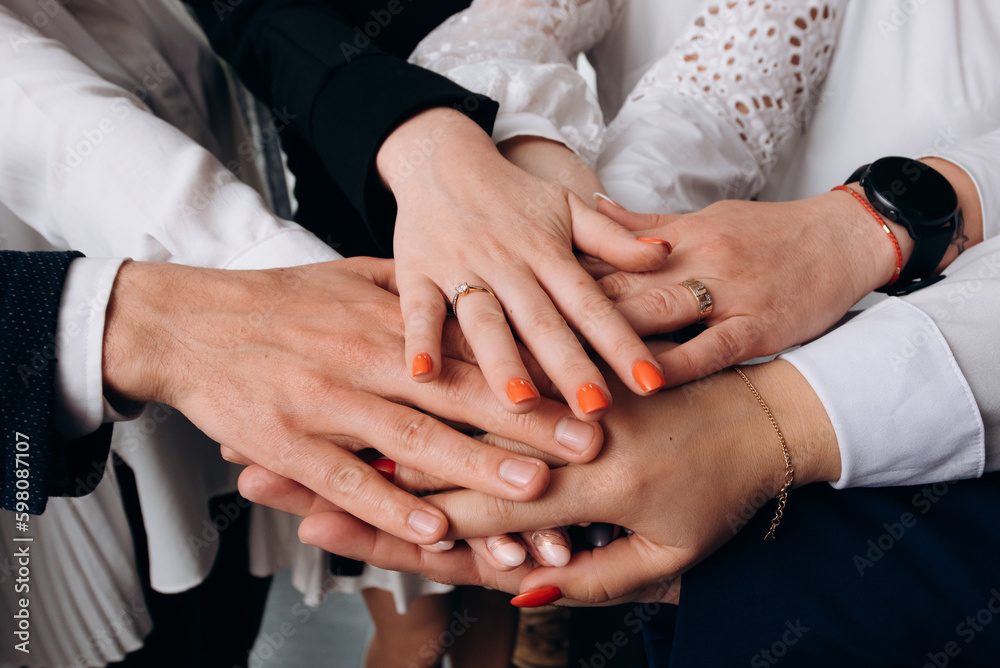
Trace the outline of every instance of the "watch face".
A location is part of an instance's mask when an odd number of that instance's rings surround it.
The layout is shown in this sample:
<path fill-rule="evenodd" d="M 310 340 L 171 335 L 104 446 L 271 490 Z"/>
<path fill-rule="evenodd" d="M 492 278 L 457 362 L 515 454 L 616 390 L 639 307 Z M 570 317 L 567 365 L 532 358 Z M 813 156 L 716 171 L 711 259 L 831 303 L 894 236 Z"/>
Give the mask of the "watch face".
<path fill-rule="evenodd" d="M 925 164 L 913 159 L 898 157 L 886 157 L 872 163 L 864 179 L 881 200 L 884 215 L 893 220 L 904 220 L 915 226 L 936 228 L 948 222 L 957 210 L 957 198 L 951 184 L 937 171 Z"/>

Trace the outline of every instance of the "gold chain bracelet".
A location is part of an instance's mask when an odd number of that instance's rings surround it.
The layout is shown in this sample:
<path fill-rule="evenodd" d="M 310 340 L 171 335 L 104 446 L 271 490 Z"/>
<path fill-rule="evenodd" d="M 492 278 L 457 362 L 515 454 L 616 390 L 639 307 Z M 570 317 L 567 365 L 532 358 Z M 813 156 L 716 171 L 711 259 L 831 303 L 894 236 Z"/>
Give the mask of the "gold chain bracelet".
<path fill-rule="evenodd" d="M 784 437 L 777 423 L 770 410 L 754 386 L 740 367 L 731 367 L 740 376 L 752 393 L 764 411 L 780 442 L 785 462 L 785 475 L 784 482 L 777 495 L 778 505 L 775 515 L 771 522 L 770 529 L 764 540 L 774 540 L 776 529 L 780 523 L 787 500 L 787 493 L 794 481 L 794 470 L 792 466 L 789 451 Z"/>

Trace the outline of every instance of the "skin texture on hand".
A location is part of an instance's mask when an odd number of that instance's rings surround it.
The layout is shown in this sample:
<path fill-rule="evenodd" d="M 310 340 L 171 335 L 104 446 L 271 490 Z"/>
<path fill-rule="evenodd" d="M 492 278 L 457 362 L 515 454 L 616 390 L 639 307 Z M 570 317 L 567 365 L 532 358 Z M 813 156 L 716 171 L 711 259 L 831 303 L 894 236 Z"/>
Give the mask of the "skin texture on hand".
<path fill-rule="evenodd" d="M 644 273 L 614 272 L 597 262 L 588 262 L 589 269 L 640 335 L 675 331 L 698 321 L 700 314 L 696 298 L 681 282 L 688 279 L 702 280 L 713 299 L 713 310 L 706 320 L 707 330 L 681 346 L 658 357 L 668 386 L 678 385 L 759 356 L 771 355 L 819 336 L 837 322 L 859 299 L 889 282 L 897 263 L 895 252 L 883 229 L 865 208 L 846 193 L 830 192 L 804 200 L 780 203 L 722 201 L 688 215 L 635 214 L 603 200 L 597 209 L 640 235 L 664 239 L 674 246 L 669 261 L 658 270 Z M 942 271 L 966 247 L 982 240 L 982 216 L 978 194 L 970 177 L 954 164 L 938 159 L 926 159 L 929 164 L 946 176 L 956 189 L 964 216 L 961 236 L 950 247 L 938 270 Z M 906 266 L 914 244 L 904 227 L 883 218 L 898 240 Z"/>
<path fill-rule="evenodd" d="M 604 187 L 596 173 L 585 162 L 564 144 L 544 138 L 533 136 L 518 136 L 497 144 L 498 151 L 512 164 L 544 181 L 561 185 L 575 194 L 584 202 L 592 203 L 593 192 L 604 192 Z"/>
<path fill-rule="evenodd" d="M 447 109 L 431 109 L 402 124 L 382 145 L 376 163 L 399 205 L 394 237 L 397 281 L 405 323 L 407 367 L 418 381 L 433 381 L 440 367 L 440 335 L 449 301 L 460 283 L 489 288 L 494 294 L 476 290 L 460 298 L 457 317 L 492 390 L 508 411 L 522 413 L 535 409 L 541 395 L 516 350 L 515 332 L 581 420 L 597 420 L 612 403 L 606 382 L 572 330 L 579 331 L 633 392 L 647 394 L 658 389 L 655 358 L 573 255 L 573 246 L 628 271 L 647 271 L 661 266 L 668 254 L 664 247 L 638 241 L 636 236 L 607 219 L 562 186 L 535 177 L 505 160 L 485 133 L 461 113 Z M 634 376 L 634 367 L 641 362 L 640 370 L 654 369 L 652 374 Z"/>
<path fill-rule="evenodd" d="M 446 328 L 444 365 L 435 383 L 413 384 L 403 363 L 402 321 L 392 284 L 392 262 L 359 258 L 293 268 L 264 271 L 223 271 L 154 263 L 127 263 L 119 273 L 108 308 L 103 362 L 106 394 L 129 401 L 157 401 L 174 406 L 212 438 L 244 461 L 254 462 L 299 483 L 368 522 L 409 541 L 432 544 L 444 537 L 447 522 L 439 510 L 394 486 L 353 453 L 372 447 L 402 465 L 457 486 L 481 489 L 503 497 L 529 499 L 543 492 L 550 474 L 546 463 L 484 444 L 438 422 L 431 414 L 505 433 L 567 461 L 589 461 L 599 450 L 602 438 L 600 427 L 576 421 L 567 407 L 546 399 L 531 416 L 512 415 L 495 401 L 456 327 Z"/>
<path fill-rule="evenodd" d="M 601 521 L 628 527 L 636 532 L 605 547 L 574 554 L 568 565 L 561 568 L 534 567 L 532 563 L 500 573 L 478 553 L 458 547 L 448 554 L 425 554 L 342 513 L 326 513 L 309 492 L 257 468 L 244 471 L 240 489 L 252 499 L 307 517 L 299 530 L 303 540 L 386 568 L 419 572 L 444 582 L 480 584 L 516 592 L 557 585 L 568 599 L 592 604 L 637 600 L 672 600 L 678 588 L 677 577 L 733 536 L 747 518 L 766 505 L 782 484 L 785 466 L 777 438 L 760 406 L 737 374 L 728 371 L 690 385 L 659 393 L 656 397 L 623 399 L 605 421 L 606 441 L 601 454 L 591 463 L 553 470 L 549 490 L 534 502 L 508 502 L 470 491 L 441 494 L 428 499 L 446 512 L 452 524 L 451 539 L 547 526 L 564 526 L 586 521 Z M 795 486 L 840 478 L 840 463 L 835 434 L 823 407 L 804 379 L 790 364 L 780 361 L 745 369 L 783 429 L 796 471 Z"/>

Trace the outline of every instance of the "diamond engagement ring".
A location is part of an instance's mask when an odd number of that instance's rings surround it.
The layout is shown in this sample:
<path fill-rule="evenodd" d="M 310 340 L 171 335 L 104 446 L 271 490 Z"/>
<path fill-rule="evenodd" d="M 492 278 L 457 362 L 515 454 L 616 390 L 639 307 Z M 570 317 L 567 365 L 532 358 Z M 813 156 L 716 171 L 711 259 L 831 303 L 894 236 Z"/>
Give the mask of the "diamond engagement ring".
<path fill-rule="evenodd" d="M 474 292 L 486 292 L 495 297 L 494 293 L 487 287 L 476 285 L 471 285 L 466 282 L 464 282 L 455 288 L 455 293 L 451 302 L 453 313 L 457 316 L 457 306 L 460 298 Z"/>

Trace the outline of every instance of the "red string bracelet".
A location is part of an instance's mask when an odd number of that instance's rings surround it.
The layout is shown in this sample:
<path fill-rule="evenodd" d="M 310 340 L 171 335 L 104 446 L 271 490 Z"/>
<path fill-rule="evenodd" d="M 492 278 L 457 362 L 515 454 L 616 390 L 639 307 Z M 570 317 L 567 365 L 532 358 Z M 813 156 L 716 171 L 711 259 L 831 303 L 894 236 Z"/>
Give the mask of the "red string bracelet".
<path fill-rule="evenodd" d="M 890 287 L 897 281 L 902 270 L 903 261 L 901 249 L 898 241 L 895 235 L 867 200 L 858 193 L 845 185 L 839 185 L 831 189 L 834 191 L 843 191 L 852 195 L 874 218 L 881 228 L 885 231 L 893 245 L 896 256 L 896 268 L 893 276 L 887 284 L 882 289 Z"/>

